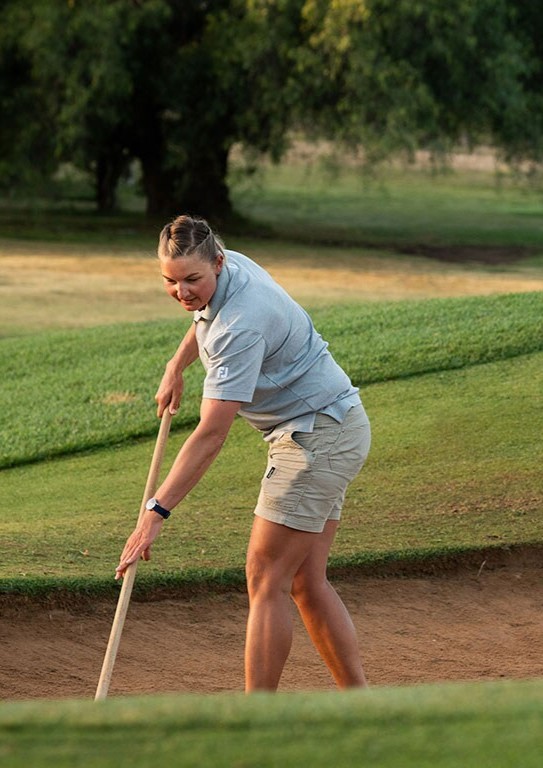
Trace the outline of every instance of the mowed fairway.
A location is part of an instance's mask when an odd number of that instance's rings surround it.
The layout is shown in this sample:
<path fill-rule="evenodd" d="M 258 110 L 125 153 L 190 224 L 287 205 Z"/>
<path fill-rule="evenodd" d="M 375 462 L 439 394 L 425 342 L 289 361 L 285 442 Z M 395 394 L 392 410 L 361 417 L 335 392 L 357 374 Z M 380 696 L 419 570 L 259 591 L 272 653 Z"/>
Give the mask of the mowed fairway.
<path fill-rule="evenodd" d="M 304 305 L 315 310 L 324 333 L 360 378 L 374 372 L 361 391 L 373 425 L 374 443 L 368 464 L 351 489 L 332 561 L 332 577 L 353 615 L 372 690 L 338 695 L 298 622 L 293 652 L 278 696 L 242 697 L 242 644 L 247 607 L 243 587 L 243 560 L 255 495 L 265 461 L 265 446 L 257 434 L 238 422 L 214 467 L 171 518 L 149 564 L 141 564 L 112 685 L 112 700 L 102 705 L 57 699 L 93 697 L 118 592 L 112 577 L 118 553 L 137 516 L 157 426 L 131 429 L 123 413 L 154 411 L 151 385 L 177 341 L 168 335 L 180 315 L 161 290 L 151 243 L 114 252 L 99 244 L 79 254 L 79 246 L 2 241 L 0 251 L 1 330 L 7 360 L 12 367 L 19 342 L 32 370 L 18 372 L 18 389 L 5 387 L 5 401 L 19 406 L 17 391 L 35 401 L 25 448 L 24 419 L 17 416 L 17 452 L 6 453 L 1 488 L 18 515 L 4 515 L 1 531 L 1 594 L 3 658 L 0 679 L 4 699 L 49 699 L 35 702 L 5 701 L 0 707 L 0 757 L 8 766 L 208 765 L 221 766 L 330 765 L 539 767 L 542 749 L 543 685 L 532 679 L 543 677 L 540 607 L 542 596 L 541 464 L 543 333 L 539 308 L 543 277 L 539 263 L 520 262 L 502 269 L 440 262 L 362 249 L 238 239 L 226 243 L 257 258 Z M 38 415 L 51 416 L 42 396 L 54 390 L 54 359 L 57 375 L 74 367 L 74 393 L 84 393 L 88 377 L 77 365 L 104 344 L 111 348 L 117 327 L 129 331 L 133 322 L 136 344 L 129 374 L 146 385 L 135 392 L 105 366 L 96 401 L 85 399 L 71 449 L 58 443 L 57 457 L 45 461 L 43 447 L 62 434 L 63 412 L 51 394 L 57 416 L 41 434 Z M 118 445 L 92 422 L 92 407 L 109 409 L 121 425 Z M 411 303 L 411 299 L 487 296 L 489 301 L 455 304 Z M 367 317 L 378 346 L 366 360 L 360 342 Z M 179 426 L 170 436 L 166 466 L 188 432 Z M 191 424 L 198 394 L 196 377 L 187 402 Z M 382 300 L 398 302 L 391 330 Z M 462 305 L 473 328 L 473 344 L 461 326 Z M 99 383 L 100 367 L 91 355 L 88 370 Z M 492 295 L 527 293 L 496 303 Z"/>

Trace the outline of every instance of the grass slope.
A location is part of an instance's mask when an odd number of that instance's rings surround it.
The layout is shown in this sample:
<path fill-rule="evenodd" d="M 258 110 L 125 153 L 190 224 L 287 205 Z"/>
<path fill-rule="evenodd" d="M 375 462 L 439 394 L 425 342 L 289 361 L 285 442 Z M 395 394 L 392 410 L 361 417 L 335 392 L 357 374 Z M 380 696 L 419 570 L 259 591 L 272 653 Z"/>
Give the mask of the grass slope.
<path fill-rule="evenodd" d="M 297 767 L 302 765 L 346 767 L 365 764 L 385 768 L 517 768 L 540 768 L 543 745 L 543 683 L 535 681 L 372 689 L 358 692 L 278 695 L 153 697 L 95 702 L 43 702 L 3 704 L 0 710 L 0 757 L 12 768 L 78 765 L 93 768 L 182 765 L 186 768 L 205 766 L 254 768 Z"/>
<path fill-rule="evenodd" d="M 0 416 L 1 468 L 94 447 L 118 444 L 133 438 L 154 434 L 156 427 L 153 398 L 167 358 L 172 354 L 188 323 L 172 321 L 110 326 L 67 332 L 52 332 L 0 340 L 0 364 L 2 368 L 2 412 Z M 497 296 L 359 305 L 344 305 L 317 309 L 312 313 L 317 327 L 330 344 L 333 353 L 357 386 L 432 371 L 452 369 L 532 352 L 543 348 L 543 293 L 526 293 Z M 198 417 L 202 371 L 198 363 L 187 372 L 185 405 L 176 423 L 180 426 L 194 425 Z"/>
<path fill-rule="evenodd" d="M 527 543 L 541 540 L 540 512 L 543 502 L 540 461 L 540 441 L 543 430 L 543 413 L 540 406 L 543 387 L 543 356 L 542 352 L 494 363 L 371 385 L 363 389 L 363 399 L 372 422 L 373 446 L 366 466 L 349 490 L 343 521 L 333 553 L 336 562 L 356 564 L 391 555 Z M 154 439 L 2 471 L 2 491 L 18 515 L 6 515 L 0 525 L 0 585 L 3 591 L 48 591 L 63 584 L 72 589 L 113 589 L 113 569 L 125 539 L 135 523 L 153 447 Z M 176 510 L 155 547 L 153 560 L 139 568 L 138 583 L 170 583 L 213 576 L 241 581 L 246 542 L 266 454 L 265 442 L 241 420 L 237 420 L 221 454 L 203 479 Z M 167 469 L 187 432 L 171 435 L 163 468 Z"/>

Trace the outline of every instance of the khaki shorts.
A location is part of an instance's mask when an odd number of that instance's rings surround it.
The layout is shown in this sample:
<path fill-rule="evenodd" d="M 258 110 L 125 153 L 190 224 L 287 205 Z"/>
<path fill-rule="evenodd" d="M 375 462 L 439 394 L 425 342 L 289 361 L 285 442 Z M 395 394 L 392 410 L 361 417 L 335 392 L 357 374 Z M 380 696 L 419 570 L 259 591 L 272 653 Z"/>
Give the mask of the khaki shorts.
<path fill-rule="evenodd" d="M 368 455 L 371 439 L 370 425 L 362 405 L 352 407 L 341 424 L 325 414 L 317 414 L 313 433 L 297 432 L 284 434 L 271 442 L 268 455 L 268 463 L 262 482 L 255 514 L 267 520 L 299 530 L 318 533 L 323 531 L 326 520 L 339 520 L 347 487 L 361 469 Z"/>

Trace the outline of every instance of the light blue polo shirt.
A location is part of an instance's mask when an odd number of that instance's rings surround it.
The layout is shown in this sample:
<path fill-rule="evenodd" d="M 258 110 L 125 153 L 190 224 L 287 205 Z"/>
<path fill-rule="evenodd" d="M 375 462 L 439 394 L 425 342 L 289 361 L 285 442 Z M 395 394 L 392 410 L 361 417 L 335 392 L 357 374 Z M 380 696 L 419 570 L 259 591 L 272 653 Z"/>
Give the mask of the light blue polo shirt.
<path fill-rule="evenodd" d="M 358 391 L 327 349 L 328 345 L 316 331 L 309 316 L 272 278 L 264 269 L 242 254 L 226 249 L 226 260 L 218 278 L 216 290 L 207 307 L 194 313 L 199 354 L 206 371 L 203 392 L 205 398 L 242 402 L 239 412 L 253 427 L 266 433 L 265 438 L 293 431 L 311 432 L 314 426 L 315 414 L 322 411 L 341 423 L 350 407 L 361 403 Z"/>

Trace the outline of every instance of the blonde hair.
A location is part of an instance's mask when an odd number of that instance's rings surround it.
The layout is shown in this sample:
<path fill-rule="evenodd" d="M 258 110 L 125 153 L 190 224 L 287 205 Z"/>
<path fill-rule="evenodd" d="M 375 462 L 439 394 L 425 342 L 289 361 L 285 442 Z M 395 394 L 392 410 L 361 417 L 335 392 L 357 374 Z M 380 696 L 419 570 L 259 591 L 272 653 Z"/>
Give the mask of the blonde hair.
<path fill-rule="evenodd" d="M 193 217 L 189 215 L 180 215 L 162 229 L 159 237 L 158 254 L 159 258 L 166 258 L 175 259 L 195 255 L 203 260 L 211 263 L 215 262 L 219 254 L 224 255 L 224 245 L 220 238 L 214 234 L 208 223 L 202 218 Z"/>

